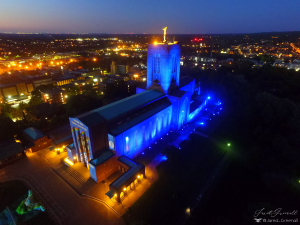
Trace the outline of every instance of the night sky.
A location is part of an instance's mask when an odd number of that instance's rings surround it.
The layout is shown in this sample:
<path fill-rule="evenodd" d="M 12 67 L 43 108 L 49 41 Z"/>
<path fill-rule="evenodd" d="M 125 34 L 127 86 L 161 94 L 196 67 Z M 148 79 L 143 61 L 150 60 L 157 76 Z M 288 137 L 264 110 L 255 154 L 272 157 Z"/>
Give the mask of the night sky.
<path fill-rule="evenodd" d="M 277 31 L 300 31 L 300 11 L 299 13 L 300 0 L 195 0 L 122 0 L 5 0 L 1 0 L 0 7 L 0 32 L 23 32 L 78 33 L 161 33 L 164 26 L 168 26 L 168 33 L 245 33 Z"/>

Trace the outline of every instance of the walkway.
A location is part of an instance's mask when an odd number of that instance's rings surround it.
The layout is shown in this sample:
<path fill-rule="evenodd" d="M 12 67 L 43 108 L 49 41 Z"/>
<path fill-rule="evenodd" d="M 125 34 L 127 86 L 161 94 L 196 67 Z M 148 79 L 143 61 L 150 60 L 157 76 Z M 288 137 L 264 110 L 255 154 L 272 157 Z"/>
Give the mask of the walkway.
<path fill-rule="evenodd" d="M 36 154 L 32 154 L 27 158 L 22 159 L 0 170 L 0 181 L 15 179 L 24 179 L 30 184 L 50 210 L 55 214 L 50 213 L 54 220 L 58 221 L 59 224 L 82 225 L 88 224 L 91 225 L 105 224 L 114 225 L 124 224 L 123 220 L 119 217 L 110 209 L 102 203 L 96 201 L 91 199 L 81 197 L 53 172 L 51 168 L 48 164 L 48 160 L 44 157 L 40 157 Z"/>

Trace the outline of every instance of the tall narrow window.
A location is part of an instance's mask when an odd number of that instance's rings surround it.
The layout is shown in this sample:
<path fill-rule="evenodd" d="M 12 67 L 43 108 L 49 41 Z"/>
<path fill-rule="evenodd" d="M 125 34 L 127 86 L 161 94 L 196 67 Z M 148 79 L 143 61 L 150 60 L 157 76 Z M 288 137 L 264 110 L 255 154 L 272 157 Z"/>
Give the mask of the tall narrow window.
<path fill-rule="evenodd" d="M 145 134 L 145 126 L 143 126 L 142 131 L 142 136 L 143 142 L 146 141 Z"/>
<path fill-rule="evenodd" d="M 124 139 L 126 139 L 126 152 L 128 156 L 129 153 L 129 137 L 128 136 Z"/>
<path fill-rule="evenodd" d="M 154 73 L 157 73 L 157 57 L 155 52 L 154 59 Z"/>
<path fill-rule="evenodd" d="M 137 149 L 138 143 L 138 134 L 136 130 L 135 132 L 135 149 Z"/>
<path fill-rule="evenodd" d="M 172 73 L 176 72 L 175 71 L 175 58 L 173 54 L 172 59 Z"/>
<path fill-rule="evenodd" d="M 160 71 L 160 54 L 158 55 L 157 64 L 157 72 L 159 75 Z"/>

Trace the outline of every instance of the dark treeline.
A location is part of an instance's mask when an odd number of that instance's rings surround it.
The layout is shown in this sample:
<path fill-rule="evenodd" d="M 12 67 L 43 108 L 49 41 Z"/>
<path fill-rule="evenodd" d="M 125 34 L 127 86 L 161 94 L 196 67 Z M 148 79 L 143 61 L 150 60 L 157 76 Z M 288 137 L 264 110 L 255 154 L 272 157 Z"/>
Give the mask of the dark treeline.
<path fill-rule="evenodd" d="M 266 65 L 258 69 L 252 69 L 251 65 L 239 64 L 235 64 L 229 67 L 222 67 L 217 71 L 207 71 L 194 76 L 200 79 L 202 84 L 209 93 L 214 93 L 216 98 L 223 100 L 225 108 L 229 111 L 229 115 L 220 127 L 219 132 L 223 139 L 231 140 L 237 145 L 237 153 L 240 157 L 251 168 L 259 172 L 266 185 L 274 189 L 279 189 L 284 188 L 284 184 L 297 185 L 300 174 L 300 150 L 299 152 L 300 143 L 300 73 L 293 70 L 278 68 Z"/>

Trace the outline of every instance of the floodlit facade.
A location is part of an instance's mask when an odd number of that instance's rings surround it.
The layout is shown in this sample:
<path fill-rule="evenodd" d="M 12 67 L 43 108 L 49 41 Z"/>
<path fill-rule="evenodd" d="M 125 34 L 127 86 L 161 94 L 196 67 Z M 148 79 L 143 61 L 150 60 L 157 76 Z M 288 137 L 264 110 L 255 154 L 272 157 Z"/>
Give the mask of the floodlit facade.
<path fill-rule="evenodd" d="M 122 171 L 123 175 L 113 182 L 110 186 L 110 190 L 107 194 L 109 197 L 121 201 L 124 195 L 124 191 L 134 187 L 141 179 L 145 177 L 145 169 L 144 165 L 134 162 L 134 158 L 145 149 L 161 137 L 171 130 L 178 130 L 196 116 L 207 102 L 206 98 L 203 102 L 199 100 L 200 86 L 195 87 L 195 80 L 190 77 L 184 77 L 180 78 L 180 46 L 176 43 L 169 43 L 165 40 L 163 43 L 149 44 L 147 64 L 147 84 L 145 83 L 145 87 L 138 87 L 135 95 L 94 110 L 74 118 L 70 118 L 70 122 L 73 138 L 73 143 L 67 147 L 69 158 L 73 163 L 78 162 L 83 163 L 90 171 L 91 177 L 97 182 L 104 180 L 113 173 L 118 170 Z"/>

